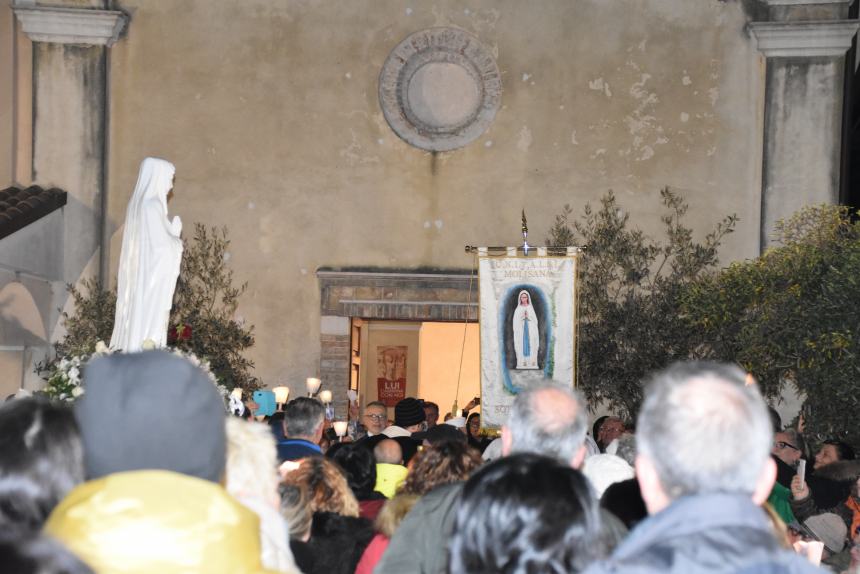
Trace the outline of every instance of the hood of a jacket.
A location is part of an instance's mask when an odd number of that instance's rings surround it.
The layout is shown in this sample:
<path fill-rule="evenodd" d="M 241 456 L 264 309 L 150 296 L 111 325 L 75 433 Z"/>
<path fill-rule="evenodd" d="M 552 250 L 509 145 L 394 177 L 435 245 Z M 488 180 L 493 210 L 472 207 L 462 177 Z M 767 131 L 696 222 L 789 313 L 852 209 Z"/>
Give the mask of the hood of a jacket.
<path fill-rule="evenodd" d="M 848 460 L 844 461 L 837 461 L 826 465 L 814 471 L 814 476 L 817 478 L 831 480 L 841 482 L 856 481 L 860 476 L 860 460 Z"/>
<path fill-rule="evenodd" d="M 311 538 L 316 536 L 331 537 L 337 537 L 341 536 L 349 538 L 354 537 L 358 531 L 371 528 L 371 523 L 366 519 L 358 517 L 351 517 L 329 512 L 316 512 L 313 516 L 313 520 L 311 534 Z"/>

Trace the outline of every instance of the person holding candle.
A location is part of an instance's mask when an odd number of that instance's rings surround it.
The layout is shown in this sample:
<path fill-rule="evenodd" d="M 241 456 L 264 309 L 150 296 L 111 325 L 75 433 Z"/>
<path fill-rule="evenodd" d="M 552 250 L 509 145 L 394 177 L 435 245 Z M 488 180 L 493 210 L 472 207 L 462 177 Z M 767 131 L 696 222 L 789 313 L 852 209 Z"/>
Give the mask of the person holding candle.
<path fill-rule="evenodd" d="M 309 456 L 319 456 L 323 454 L 319 445 L 322 435 L 325 420 L 324 416 L 325 410 L 323 404 L 314 398 L 300 397 L 289 402 L 284 411 L 284 434 L 286 439 L 278 442 L 278 457 L 281 462 L 300 459 Z"/>
<path fill-rule="evenodd" d="M 379 401 L 372 401 L 365 406 L 364 413 L 361 418 L 361 423 L 355 422 L 353 434 L 356 439 L 380 435 L 387 426 L 388 418 L 386 405 Z"/>

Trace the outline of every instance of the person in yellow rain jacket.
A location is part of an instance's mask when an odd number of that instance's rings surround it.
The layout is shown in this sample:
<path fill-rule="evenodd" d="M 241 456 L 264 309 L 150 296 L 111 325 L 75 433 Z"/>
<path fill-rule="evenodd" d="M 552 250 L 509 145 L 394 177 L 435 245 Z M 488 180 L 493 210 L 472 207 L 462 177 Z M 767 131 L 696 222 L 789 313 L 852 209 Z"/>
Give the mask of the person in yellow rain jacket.
<path fill-rule="evenodd" d="M 223 400 L 205 373 L 184 359 L 158 350 L 144 353 L 112 356 L 92 361 L 85 372 L 85 395 L 75 403 L 75 415 L 81 430 L 88 481 L 74 488 L 50 514 L 44 531 L 61 542 L 99 574 L 189 573 L 226 574 L 262 573 L 258 517 L 228 494 L 221 484 L 225 466 L 225 410 Z"/>
<path fill-rule="evenodd" d="M 380 492 L 387 498 L 392 498 L 405 479 L 408 472 L 406 467 L 402 465 L 402 453 L 400 445 L 395 441 L 390 439 L 386 439 L 379 442 L 374 448 L 374 455 L 377 461 L 376 468 L 377 479 L 374 490 Z"/>
<path fill-rule="evenodd" d="M 98 573 L 147 573 L 174 574 L 190 572 L 236 574 L 264 572 L 260 564 L 259 521 L 255 514 L 230 497 L 220 485 L 201 479 L 163 470 L 121 472 L 85 483 L 72 491 L 51 514 L 45 528 L 46 533 L 61 541 Z"/>

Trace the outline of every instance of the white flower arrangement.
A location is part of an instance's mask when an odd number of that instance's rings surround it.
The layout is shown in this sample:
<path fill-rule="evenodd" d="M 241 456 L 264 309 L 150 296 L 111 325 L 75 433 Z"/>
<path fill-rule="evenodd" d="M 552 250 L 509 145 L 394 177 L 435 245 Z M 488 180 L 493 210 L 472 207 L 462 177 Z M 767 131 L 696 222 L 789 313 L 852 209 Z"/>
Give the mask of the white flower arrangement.
<path fill-rule="evenodd" d="M 84 394 L 85 390 L 82 377 L 82 372 L 91 359 L 119 352 L 111 349 L 102 341 L 97 341 L 93 354 L 68 357 L 64 357 L 54 363 L 47 377 L 47 384 L 43 391 L 50 398 L 61 401 L 71 403 Z M 215 374 L 211 371 L 209 361 L 200 359 L 193 353 L 169 347 L 164 349 L 175 355 L 186 359 L 205 373 L 214 386 L 225 401 L 229 393 L 227 387 L 219 382 Z M 155 343 L 148 345 L 153 341 L 148 340 L 143 344 L 146 350 L 156 349 Z"/>
<path fill-rule="evenodd" d="M 167 348 L 175 355 L 183 358 L 187 360 L 204 372 L 212 383 L 216 388 L 224 401 L 230 392 L 225 385 L 221 384 L 213 372 L 211 371 L 208 359 L 201 360 L 193 353 L 174 348 Z"/>
<path fill-rule="evenodd" d="M 64 357 L 54 364 L 48 375 L 44 393 L 53 399 L 71 403 L 85 393 L 82 378 L 82 371 L 86 364 L 94 357 L 112 354 L 114 352 L 106 346 L 102 340 L 96 344 L 95 352 L 90 355 L 82 355 L 70 357 Z"/>

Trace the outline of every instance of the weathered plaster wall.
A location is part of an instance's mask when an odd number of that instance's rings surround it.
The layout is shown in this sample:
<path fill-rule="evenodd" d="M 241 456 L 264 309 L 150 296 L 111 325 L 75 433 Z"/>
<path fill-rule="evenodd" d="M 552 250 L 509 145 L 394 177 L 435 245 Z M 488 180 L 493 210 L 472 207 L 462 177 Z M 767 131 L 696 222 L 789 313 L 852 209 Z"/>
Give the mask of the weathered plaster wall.
<path fill-rule="evenodd" d="M 53 281 L 63 281 L 62 269 L 63 265 L 64 210 L 57 210 L 21 229 L 0 241 L 0 267 L 31 274 Z"/>
<path fill-rule="evenodd" d="M 189 233 L 193 221 L 230 226 L 232 240 L 231 261 L 238 279 L 251 282 L 238 313 L 256 327 L 257 343 L 251 354 L 264 381 L 291 379 L 297 387 L 319 368 L 319 299 L 315 268 L 326 265 L 470 267 L 462 247 L 467 244 L 510 245 L 518 241 L 520 209 L 526 208 L 534 241 L 539 243 L 565 202 L 578 209 L 613 188 L 638 225 L 655 234 L 659 231 L 659 189 L 667 184 L 682 191 L 690 203 L 689 222 L 703 233 L 722 216 L 736 211 L 743 220 L 723 249 L 724 260 L 753 256 L 759 252 L 762 79 L 761 59 L 744 30 L 747 18 L 740 3 L 714 0 L 631 0 L 453 1 L 356 0 L 352 2 L 123 0 L 117 4 L 132 16 L 127 37 L 111 48 L 109 226 L 118 232 L 142 157 L 156 154 L 177 165 L 176 194 L 170 210 L 181 215 Z M 437 25 L 459 26 L 473 33 L 495 53 L 503 78 L 502 106 L 490 130 L 474 143 L 456 152 L 433 155 L 407 146 L 387 127 L 376 98 L 379 69 L 392 48 L 411 32 Z M 110 254 L 114 274 L 122 236 L 114 232 Z"/>
<path fill-rule="evenodd" d="M 57 210 L 0 241 L 0 356 L 0 382 L 0 400 L 6 390 L 13 392 L 22 386 L 29 389 L 39 388 L 43 383 L 34 371 L 36 363 L 44 361 L 50 349 L 51 336 L 59 318 L 58 308 L 66 301 L 66 290 L 63 275 L 63 244 L 64 222 L 63 210 Z"/>
<path fill-rule="evenodd" d="M 0 398 L 20 387 L 31 389 L 40 387 L 42 382 L 35 372 L 35 365 L 45 359 L 50 349 L 51 334 L 59 318 L 59 308 L 66 300 L 66 290 L 63 278 L 63 210 L 57 210 L 7 237 L 0 244 L 0 368 Z"/>

